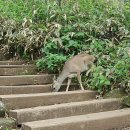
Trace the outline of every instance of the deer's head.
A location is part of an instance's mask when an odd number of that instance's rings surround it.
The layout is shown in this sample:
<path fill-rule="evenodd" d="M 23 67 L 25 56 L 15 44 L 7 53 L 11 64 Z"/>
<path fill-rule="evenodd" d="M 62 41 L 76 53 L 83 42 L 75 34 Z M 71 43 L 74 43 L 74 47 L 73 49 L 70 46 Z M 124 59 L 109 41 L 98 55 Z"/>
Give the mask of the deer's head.
<path fill-rule="evenodd" d="M 55 75 L 53 79 L 52 90 L 54 92 L 58 92 L 59 88 L 60 90 L 61 84 L 55 79 Z"/>

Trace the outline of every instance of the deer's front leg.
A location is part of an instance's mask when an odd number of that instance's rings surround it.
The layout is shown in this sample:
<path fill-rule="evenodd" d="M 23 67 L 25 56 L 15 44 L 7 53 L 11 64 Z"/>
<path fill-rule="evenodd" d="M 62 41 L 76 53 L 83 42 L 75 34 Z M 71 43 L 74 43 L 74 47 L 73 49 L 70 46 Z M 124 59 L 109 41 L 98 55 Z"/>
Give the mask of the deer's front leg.
<path fill-rule="evenodd" d="M 66 93 L 69 89 L 69 87 L 71 82 L 71 78 L 68 78 L 67 88 L 66 89 Z"/>
<path fill-rule="evenodd" d="M 80 72 L 77 72 L 77 77 L 82 91 L 83 90 L 85 89 L 83 87 L 82 84 Z"/>

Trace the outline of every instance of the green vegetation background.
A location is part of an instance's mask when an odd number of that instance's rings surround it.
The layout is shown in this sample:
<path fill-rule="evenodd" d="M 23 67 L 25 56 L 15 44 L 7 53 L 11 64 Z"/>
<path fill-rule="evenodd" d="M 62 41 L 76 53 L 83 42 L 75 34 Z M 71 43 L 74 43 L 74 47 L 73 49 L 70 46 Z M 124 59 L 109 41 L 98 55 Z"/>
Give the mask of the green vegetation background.
<path fill-rule="evenodd" d="M 1 29 L 0 38 L 0 46 L 6 54 L 10 54 L 10 57 L 29 59 L 33 60 L 37 58 L 37 66 L 40 71 L 44 71 L 46 70 L 50 73 L 56 73 L 60 71 L 65 61 L 72 56 L 80 52 L 86 52 L 95 56 L 97 59 L 93 72 L 88 76 L 84 76 L 84 85 L 94 89 L 97 89 L 99 92 L 108 91 L 114 88 L 123 87 L 128 94 L 130 90 L 130 83 L 128 83 L 130 76 L 129 72 L 130 68 L 130 1 L 112 0 L 0 0 L 0 31 Z"/>

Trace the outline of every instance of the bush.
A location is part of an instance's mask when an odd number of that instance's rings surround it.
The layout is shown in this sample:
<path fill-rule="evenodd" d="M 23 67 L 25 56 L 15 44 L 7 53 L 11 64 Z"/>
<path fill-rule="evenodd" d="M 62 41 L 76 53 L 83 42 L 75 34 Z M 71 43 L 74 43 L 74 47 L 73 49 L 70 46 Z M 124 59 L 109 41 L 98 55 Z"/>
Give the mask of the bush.
<path fill-rule="evenodd" d="M 92 74 L 89 77 L 89 79 L 85 78 L 85 79 L 84 83 L 88 86 L 95 89 L 98 89 L 99 92 L 106 92 L 110 90 L 118 87 L 122 87 L 126 89 L 127 89 L 127 93 L 129 91 L 129 87 L 130 87 L 128 84 L 129 79 L 130 61 L 130 57 L 128 54 L 129 43 L 126 43 L 126 41 L 124 41 L 118 45 L 116 45 L 109 41 L 94 40 L 90 45 L 90 50 L 91 54 L 96 55 L 94 56 L 98 59 L 94 70 Z"/>
<path fill-rule="evenodd" d="M 67 59 L 65 55 L 64 57 L 61 53 L 61 55 L 57 54 L 50 54 L 52 53 L 49 54 L 45 57 L 41 59 L 39 59 L 37 63 L 37 68 L 38 66 L 39 70 L 46 70 L 46 68 L 48 72 L 54 72 L 55 73 L 61 71 L 58 69 L 63 67 L 63 64 L 66 60 Z"/>
<path fill-rule="evenodd" d="M 37 64 L 39 70 L 47 70 L 51 73 L 56 73 L 60 71 L 65 61 L 70 57 L 84 51 L 93 55 L 98 59 L 93 73 L 90 74 L 88 78 L 84 77 L 84 84 L 92 88 L 100 90 L 98 92 L 107 91 L 116 87 L 125 86 L 126 90 L 129 91 L 129 87 L 128 83 L 130 64 L 130 56 L 128 55 L 128 51 L 130 47 L 130 40 L 129 42 L 130 34 L 129 32 L 130 28 L 130 3 L 126 1 L 125 2 L 118 0 L 102 0 L 98 1 L 92 0 L 61 0 L 61 4 L 56 0 L 42 0 L 34 0 L 26 1 L 22 0 L 18 1 L 10 0 L 6 1 L 4 0 L 0 0 L 1 15 L 2 15 L 0 20 L 1 24 L 0 26 L 1 30 L 1 37 L 0 37 L 2 45 L 1 45 L 5 53 L 11 53 L 13 58 L 15 56 L 19 58 L 38 59 Z"/>

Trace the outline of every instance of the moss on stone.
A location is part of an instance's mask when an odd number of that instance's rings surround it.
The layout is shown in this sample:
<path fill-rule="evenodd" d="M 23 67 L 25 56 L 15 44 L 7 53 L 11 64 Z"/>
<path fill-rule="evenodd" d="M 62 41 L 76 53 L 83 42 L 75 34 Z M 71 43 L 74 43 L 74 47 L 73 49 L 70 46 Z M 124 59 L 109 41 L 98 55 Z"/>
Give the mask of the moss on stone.
<path fill-rule="evenodd" d="M 104 98 L 121 98 L 127 95 L 125 91 L 122 89 L 115 89 L 113 90 L 112 90 L 108 93 L 104 95 Z"/>
<path fill-rule="evenodd" d="M 130 107 L 130 96 L 126 96 L 124 97 L 123 98 L 122 102 L 123 104 L 124 105 Z"/>
<path fill-rule="evenodd" d="M 2 104 L 4 103 L 0 101 L 0 117 L 4 117 L 5 116 L 6 108 L 4 104 Z"/>
<path fill-rule="evenodd" d="M 15 120 L 14 120 L 10 118 L 0 118 L 0 130 L 13 130 L 11 129 L 16 128 L 16 124 Z"/>

